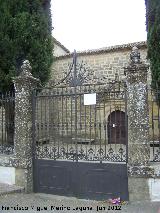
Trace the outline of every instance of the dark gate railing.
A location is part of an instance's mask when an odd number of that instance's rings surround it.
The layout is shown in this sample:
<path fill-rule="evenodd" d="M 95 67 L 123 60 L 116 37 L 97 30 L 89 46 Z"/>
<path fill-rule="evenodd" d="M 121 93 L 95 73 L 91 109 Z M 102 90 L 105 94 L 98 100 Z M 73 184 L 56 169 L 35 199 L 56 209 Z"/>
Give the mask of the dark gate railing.
<path fill-rule="evenodd" d="M 35 154 L 36 158 L 44 158 L 57 160 L 59 159 L 64 160 L 81 161 L 126 162 L 127 151 L 127 121 L 126 98 L 126 91 L 123 82 L 114 82 L 113 84 L 103 85 L 105 84 L 95 85 L 87 85 L 72 87 L 62 87 L 43 89 L 41 93 L 35 92 L 35 101 L 34 130 L 35 128 L 34 140 L 36 145 Z M 111 116 L 112 112 L 117 112 L 111 122 Z M 112 143 L 109 142 L 109 138 L 113 137 Z M 113 125 L 108 128 L 108 127 L 111 123 Z"/>
<path fill-rule="evenodd" d="M 0 93 L 0 154 L 13 154 L 14 146 L 14 103 L 14 93 L 8 92 L 4 93 Z"/>
<path fill-rule="evenodd" d="M 158 89 L 150 89 L 148 90 L 149 108 L 149 132 L 150 150 L 151 155 L 150 159 L 151 161 L 160 162 L 160 90 Z"/>

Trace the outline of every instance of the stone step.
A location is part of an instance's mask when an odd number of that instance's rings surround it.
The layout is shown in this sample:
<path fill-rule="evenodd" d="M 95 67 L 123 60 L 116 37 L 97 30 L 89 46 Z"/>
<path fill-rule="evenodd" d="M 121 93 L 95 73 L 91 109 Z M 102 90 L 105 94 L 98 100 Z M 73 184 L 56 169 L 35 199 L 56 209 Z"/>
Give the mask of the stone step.
<path fill-rule="evenodd" d="M 0 195 L 8 194 L 15 193 L 20 193 L 24 192 L 24 188 L 20 186 L 6 184 L 4 183 L 0 183 Z"/>

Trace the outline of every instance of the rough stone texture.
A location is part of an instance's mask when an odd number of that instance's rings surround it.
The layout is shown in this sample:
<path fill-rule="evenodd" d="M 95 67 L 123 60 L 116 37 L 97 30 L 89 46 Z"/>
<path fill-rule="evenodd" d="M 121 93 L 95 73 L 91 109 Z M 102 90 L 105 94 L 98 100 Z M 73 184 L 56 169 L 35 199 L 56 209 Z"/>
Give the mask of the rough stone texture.
<path fill-rule="evenodd" d="M 150 178 L 155 176 L 154 172 L 155 172 L 154 168 L 153 167 L 149 167 L 148 165 L 148 167 L 144 166 L 132 166 L 134 167 L 128 166 L 128 175 L 131 177 L 140 177 L 147 178 L 151 177 Z"/>
<path fill-rule="evenodd" d="M 93 79 L 91 79 L 91 82 L 106 82 L 110 80 L 108 79 L 114 79 L 116 72 L 122 79 L 126 76 L 124 76 L 124 71 L 123 67 L 127 66 L 128 64 L 128 60 L 131 49 L 131 47 L 135 45 L 134 43 L 130 44 L 120 46 L 116 46 L 94 50 L 90 50 L 82 52 L 78 52 L 77 55 L 77 62 L 79 63 L 83 61 L 88 71 L 89 72 L 93 75 Z M 66 54 L 68 55 L 57 57 L 55 57 L 55 60 L 52 68 L 50 84 L 51 85 L 60 81 L 64 78 L 69 71 L 69 64 L 72 63 L 73 58 L 73 54 Z M 140 49 L 141 57 L 143 62 L 147 62 L 146 58 L 147 56 L 147 47 L 145 42 L 144 42 L 136 44 L 140 47 Z"/>
<path fill-rule="evenodd" d="M 21 169 L 17 168 L 16 170 L 15 179 L 15 183 L 16 185 L 24 187 L 26 191 L 27 185 L 27 180 L 26 182 L 27 178 L 27 175 L 26 177 L 27 171 L 27 169 Z M 29 191 L 28 188 L 27 190 Z"/>
<path fill-rule="evenodd" d="M 67 54 L 68 52 L 69 54 L 69 50 L 67 50 L 61 43 L 54 39 L 54 50 L 53 55 L 56 57 Z"/>
<path fill-rule="evenodd" d="M 146 178 L 130 177 L 128 179 L 129 195 L 129 200 L 132 201 L 148 201 L 150 200 L 150 196 L 148 184 L 148 179 Z"/>
<path fill-rule="evenodd" d="M 22 187 L 22 183 L 24 183 L 24 187 L 27 192 L 32 191 L 32 158 L 32 98 L 31 100 L 32 94 L 32 90 L 37 86 L 38 80 L 34 78 L 30 72 L 31 68 L 29 62 L 25 61 L 22 66 L 22 71 L 19 77 L 18 77 L 14 79 L 15 95 L 15 136 L 14 140 L 15 152 L 15 160 L 17 163 L 17 167 L 24 170 L 23 173 L 21 170 L 22 177 L 23 175 L 22 180 L 20 184 Z M 18 169 L 17 172 L 18 174 Z"/>
<path fill-rule="evenodd" d="M 131 166 L 144 166 L 148 165 L 150 157 L 150 147 L 148 142 L 149 134 L 149 125 L 148 127 L 149 122 L 148 101 L 147 96 L 148 98 L 147 87 L 147 77 L 148 65 L 145 64 L 141 62 L 139 49 L 135 47 L 134 46 L 130 55 L 130 62 L 128 66 L 125 69 L 127 88 L 127 95 L 128 101 L 127 105 L 128 109 L 128 144 L 129 142 L 128 149 L 128 164 Z"/>
<path fill-rule="evenodd" d="M 26 168 L 27 168 L 27 164 L 25 160 L 22 160 L 18 158 L 17 159 L 15 154 L 11 155 L 7 155 L 1 154 L 0 157 L 0 166 L 8 167 L 23 168 L 21 167 Z"/>
<path fill-rule="evenodd" d="M 149 187 L 147 177 L 152 177 L 154 174 L 154 170 L 148 166 L 150 158 L 150 152 L 149 135 L 149 120 L 148 101 L 147 78 L 148 65 L 142 63 L 140 57 L 140 53 L 137 47 L 133 47 L 130 56 L 130 61 L 129 65 L 124 68 L 125 73 L 126 77 L 127 91 L 127 98 L 128 104 L 127 102 L 128 114 L 128 164 L 129 186 L 128 184 L 129 190 L 129 201 L 135 201 L 150 200 Z"/>
<path fill-rule="evenodd" d="M 4 184 L 0 183 L 0 195 L 4 195 L 14 193 L 23 192 L 24 190 L 24 188 L 19 186 L 14 185 Z"/>
<path fill-rule="evenodd" d="M 135 83 L 128 82 L 128 109 L 129 127 L 129 143 L 138 143 L 143 144 L 148 142 L 148 138 L 149 120 L 148 110 L 147 93 L 147 88 L 146 84 L 141 82 Z"/>
<path fill-rule="evenodd" d="M 160 162 L 152 162 L 150 166 L 154 169 L 154 178 L 160 178 Z"/>
<path fill-rule="evenodd" d="M 132 166 L 147 166 L 149 162 L 150 158 L 150 148 L 149 144 L 139 144 L 138 142 L 136 143 L 131 143 L 130 137 L 129 136 L 128 143 L 129 143 L 128 146 L 128 164 Z M 142 138 L 143 140 L 142 135 L 139 138 L 139 140 L 140 142 Z M 132 134 L 131 130 L 130 132 L 129 130 L 130 135 Z M 133 135 L 135 132 L 136 131 L 133 131 Z M 139 133 L 141 134 L 144 132 Z M 138 129 L 137 130 L 138 132 Z M 133 137 L 132 138 L 133 140 Z"/>

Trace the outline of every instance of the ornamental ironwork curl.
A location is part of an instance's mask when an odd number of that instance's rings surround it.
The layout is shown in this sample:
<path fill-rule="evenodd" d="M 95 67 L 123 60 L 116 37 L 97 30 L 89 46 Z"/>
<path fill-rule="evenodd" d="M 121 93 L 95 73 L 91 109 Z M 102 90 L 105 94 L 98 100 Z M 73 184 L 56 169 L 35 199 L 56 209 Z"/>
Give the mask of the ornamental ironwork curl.
<path fill-rule="evenodd" d="M 98 148 L 98 145 L 96 149 L 92 147 L 91 147 L 87 149 L 81 147 L 80 149 L 77 149 L 74 147 L 73 146 L 69 148 L 64 146 L 53 146 L 55 147 L 48 146 L 42 147 L 44 146 L 37 145 L 36 148 L 36 155 L 35 155 L 37 159 L 54 159 L 58 160 L 59 159 L 77 161 L 99 161 L 122 162 L 126 162 L 126 150 L 125 146 L 124 148 L 121 147 L 117 150 L 113 150 L 115 149 L 111 148 L 107 151 L 105 147 L 103 148 Z"/>

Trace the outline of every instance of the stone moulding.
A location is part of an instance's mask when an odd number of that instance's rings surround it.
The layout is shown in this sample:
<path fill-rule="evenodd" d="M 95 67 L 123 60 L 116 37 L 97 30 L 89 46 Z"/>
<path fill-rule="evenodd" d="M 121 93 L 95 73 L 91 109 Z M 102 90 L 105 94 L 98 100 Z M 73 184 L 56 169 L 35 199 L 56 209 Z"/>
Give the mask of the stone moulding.
<path fill-rule="evenodd" d="M 149 178 L 154 178 L 155 176 L 155 171 L 153 167 L 149 166 L 128 166 L 128 176 L 130 177 L 134 177 Z"/>
<path fill-rule="evenodd" d="M 7 156 L 1 155 L 0 158 L 0 166 L 6 167 L 10 167 L 19 168 L 26 169 L 31 168 L 32 163 L 31 160 L 30 158 L 30 160 L 26 159 L 20 160 L 13 155 Z"/>

